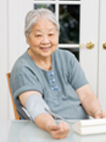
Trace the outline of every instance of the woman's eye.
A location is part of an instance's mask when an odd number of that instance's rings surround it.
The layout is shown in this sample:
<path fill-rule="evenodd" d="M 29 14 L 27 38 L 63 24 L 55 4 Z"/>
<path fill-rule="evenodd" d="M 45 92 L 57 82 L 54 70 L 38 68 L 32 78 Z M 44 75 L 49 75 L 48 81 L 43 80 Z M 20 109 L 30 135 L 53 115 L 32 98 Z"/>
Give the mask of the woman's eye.
<path fill-rule="evenodd" d="M 41 37 L 41 35 L 37 35 L 37 37 Z"/>
<path fill-rule="evenodd" d="M 49 36 L 53 36 L 52 32 L 50 35 L 49 33 Z"/>

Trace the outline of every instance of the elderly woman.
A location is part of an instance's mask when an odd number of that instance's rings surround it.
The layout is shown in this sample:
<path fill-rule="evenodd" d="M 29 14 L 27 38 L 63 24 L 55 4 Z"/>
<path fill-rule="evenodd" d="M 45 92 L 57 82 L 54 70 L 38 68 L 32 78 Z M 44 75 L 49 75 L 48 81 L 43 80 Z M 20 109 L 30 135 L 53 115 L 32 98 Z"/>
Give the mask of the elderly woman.
<path fill-rule="evenodd" d="M 102 118 L 106 117 L 106 114 L 102 110 L 99 102 L 95 95 L 91 89 L 82 69 L 81 68 L 78 62 L 73 54 L 67 51 L 63 51 L 58 49 L 59 25 L 53 13 L 46 9 L 38 9 L 36 10 L 32 10 L 27 14 L 25 22 L 25 34 L 28 45 L 29 43 L 29 47 L 27 50 L 16 62 L 12 70 L 11 75 L 10 82 L 12 90 L 14 101 L 17 108 L 17 111 L 21 119 L 29 119 L 27 114 L 28 113 L 30 117 L 35 123 L 37 126 L 49 132 L 53 138 L 60 139 L 64 138 L 68 135 L 70 128 L 68 124 L 64 122 L 60 122 L 59 124 L 56 124 L 55 119 L 49 112 L 50 111 L 57 114 L 66 119 L 89 119 L 88 114 L 89 115 L 95 118 Z M 27 113 L 25 113 L 24 109 L 26 109 Z"/>

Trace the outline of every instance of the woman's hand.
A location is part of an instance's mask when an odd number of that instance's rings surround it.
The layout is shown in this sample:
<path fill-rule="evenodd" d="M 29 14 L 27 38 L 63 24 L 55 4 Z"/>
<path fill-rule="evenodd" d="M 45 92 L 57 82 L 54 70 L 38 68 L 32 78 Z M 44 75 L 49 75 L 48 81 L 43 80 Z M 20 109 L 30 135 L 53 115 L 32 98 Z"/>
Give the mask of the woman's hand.
<path fill-rule="evenodd" d="M 106 112 L 103 111 L 98 109 L 94 114 L 94 118 L 97 119 L 106 118 Z"/>
<path fill-rule="evenodd" d="M 68 136 L 66 135 L 68 135 L 70 130 L 70 126 L 66 123 L 65 122 L 61 122 L 57 125 L 58 124 L 49 124 L 47 130 L 48 128 L 48 131 L 51 135 L 53 138 L 58 139 L 62 139 L 66 137 Z"/>

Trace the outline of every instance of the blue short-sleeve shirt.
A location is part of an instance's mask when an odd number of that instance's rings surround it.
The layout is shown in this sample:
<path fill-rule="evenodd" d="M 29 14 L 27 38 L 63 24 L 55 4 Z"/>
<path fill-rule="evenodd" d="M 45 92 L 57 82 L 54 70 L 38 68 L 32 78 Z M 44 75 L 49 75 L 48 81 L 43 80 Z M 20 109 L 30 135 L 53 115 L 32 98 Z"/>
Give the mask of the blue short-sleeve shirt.
<path fill-rule="evenodd" d="M 65 51 L 57 49 L 52 55 L 52 69 L 49 71 L 44 70 L 37 66 L 37 65 L 29 55 L 27 50 L 19 59 L 18 59 L 13 67 L 11 74 L 10 81 L 13 96 L 17 111 L 21 118 L 26 119 L 28 119 L 27 118 L 26 114 L 22 111 L 22 105 L 19 100 L 18 97 L 22 92 L 34 90 L 39 92 L 42 94 L 45 101 L 48 105 L 50 107 L 51 111 L 67 119 L 86 119 L 89 117 L 88 116 L 81 104 L 81 103 L 76 92 L 77 89 L 87 84 L 88 84 L 88 82 L 82 69 L 79 63 L 73 54 L 67 51 Z"/>

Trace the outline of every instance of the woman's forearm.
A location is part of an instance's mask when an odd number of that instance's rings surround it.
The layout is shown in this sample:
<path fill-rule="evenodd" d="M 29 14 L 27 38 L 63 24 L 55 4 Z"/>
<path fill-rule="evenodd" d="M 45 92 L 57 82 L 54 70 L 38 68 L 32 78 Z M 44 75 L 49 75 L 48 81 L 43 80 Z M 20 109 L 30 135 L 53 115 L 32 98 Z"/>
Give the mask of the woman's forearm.
<path fill-rule="evenodd" d="M 94 114 L 98 112 L 96 111 L 100 112 L 98 111 L 102 111 L 99 101 L 95 95 L 89 95 L 85 98 L 84 99 L 82 103 L 82 105 L 86 111 L 90 116 L 94 117 Z"/>
<path fill-rule="evenodd" d="M 52 137 L 56 139 L 62 139 L 66 137 L 68 136 L 66 135 L 68 135 L 70 131 L 70 127 L 67 123 L 63 122 L 61 122 L 58 124 L 56 124 L 55 119 L 49 114 L 48 114 L 44 113 L 46 114 L 41 114 L 36 117 L 35 120 L 35 124 L 40 128 L 47 131 L 48 132 L 49 132 Z"/>
<path fill-rule="evenodd" d="M 99 114 L 103 112 L 100 105 L 99 101 L 94 93 L 91 88 L 89 84 L 85 84 L 87 85 L 83 86 L 76 90 L 76 92 L 78 95 L 82 105 L 83 106 L 85 110 L 88 114 L 89 115 L 95 118 L 101 118 L 102 116 L 103 115 Z"/>
<path fill-rule="evenodd" d="M 40 128 L 49 132 L 49 128 L 48 130 L 49 124 L 56 124 L 55 119 L 49 114 L 44 113 L 46 114 L 41 114 L 36 117 L 34 121 L 36 125 Z"/>

